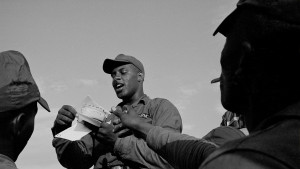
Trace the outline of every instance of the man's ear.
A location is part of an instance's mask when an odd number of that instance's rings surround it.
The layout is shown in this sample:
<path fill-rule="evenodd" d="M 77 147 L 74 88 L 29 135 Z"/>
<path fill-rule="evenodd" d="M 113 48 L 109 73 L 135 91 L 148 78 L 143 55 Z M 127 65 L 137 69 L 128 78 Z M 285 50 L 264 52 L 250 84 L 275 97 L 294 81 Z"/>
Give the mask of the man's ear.
<path fill-rule="evenodd" d="M 138 74 L 138 80 L 139 82 L 144 81 L 144 74 L 140 72 Z"/>
<path fill-rule="evenodd" d="M 235 73 L 238 81 L 241 81 L 245 76 L 246 69 L 250 66 L 251 62 L 250 64 L 252 58 L 251 57 L 253 50 L 251 45 L 250 42 L 246 41 L 243 41 L 241 45 L 241 56 L 239 62 L 238 68 Z"/>
<path fill-rule="evenodd" d="M 26 120 L 25 113 L 21 113 L 19 114 L 13 119 L 11 123 L 11 127 L 13 134 L 13 135 L 18 137 L 22 131 L 24 124 Z"/>

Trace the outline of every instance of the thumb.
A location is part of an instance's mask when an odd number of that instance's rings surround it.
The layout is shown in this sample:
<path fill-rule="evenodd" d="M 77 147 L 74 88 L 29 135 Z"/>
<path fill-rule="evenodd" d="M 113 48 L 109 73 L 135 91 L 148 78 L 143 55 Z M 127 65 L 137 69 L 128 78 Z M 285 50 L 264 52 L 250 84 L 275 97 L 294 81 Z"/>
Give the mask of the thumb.
<path fill-rule="evenodd" d="M 111 109 L 111 113 L 117 116 L 118 117 L 120 117 L 122 113 L 122 110 L 120 106 L 116 106 L 118 107 L 112 107 Z"/>
<path fill-rule="evenodd" d="M 127 114 L 131 109 L 131 106 L 126 105 L 125 104 L 122 108 L 123 113 Z"/>

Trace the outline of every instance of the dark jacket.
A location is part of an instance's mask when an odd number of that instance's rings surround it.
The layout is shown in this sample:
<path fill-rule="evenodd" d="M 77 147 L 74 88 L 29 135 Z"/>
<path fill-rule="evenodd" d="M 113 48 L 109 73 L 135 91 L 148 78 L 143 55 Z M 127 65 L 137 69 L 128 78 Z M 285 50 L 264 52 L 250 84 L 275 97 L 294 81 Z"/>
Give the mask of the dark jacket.
<path fill-rule="evenodd" d="M 300 103 L 297 104 L 293 105 L 267 119 L 257 128 L 256 133 L 252 133 L 248 136 L 228 143 L 223 146 L 212 154 L 202 165 L 201 169 L 225 169 L 229 168 L 234 169 L 236 168 L 241 169 L 251 168 L 268 169 L 274 169 L 278 168 L 283 169 L 300 169 Z"/>

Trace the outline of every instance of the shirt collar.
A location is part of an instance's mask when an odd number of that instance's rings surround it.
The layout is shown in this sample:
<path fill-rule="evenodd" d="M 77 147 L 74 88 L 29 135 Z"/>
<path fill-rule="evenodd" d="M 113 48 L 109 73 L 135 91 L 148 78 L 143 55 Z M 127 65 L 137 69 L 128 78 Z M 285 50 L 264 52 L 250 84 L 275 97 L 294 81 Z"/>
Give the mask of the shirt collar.
<path fill-rule="evenodd" d="M 300 101 L 295 104 L 291 105 L 279 112 L 268 118 L 261 123 L 258 127 L 259 130 L 263 129 L 269 126 L 284 120 L 289 119 L 300 119 L 300 112 L 299 114 L 300 108 Z"/>
<path fill-rule="evenodd" d="M 133 108 L 138 106 L 138 104 L 141 104 L 139 103 L 146 105 L 144 104 L 148 104 L 146 103 L 151 99 L 145 94 L 142 96 L 134 103 L 132 105 Z"/>
<path fill-rule="evenodd" d="M 145 94 L 143 94 L 138 100 L 131 105 L 133 108 L 138 106 L 140 103 L 145 105 L 149 102 L 150 98 Z M 122 107 L 124 104 L 122 101 L 120 104 L 117 105 Z"/>

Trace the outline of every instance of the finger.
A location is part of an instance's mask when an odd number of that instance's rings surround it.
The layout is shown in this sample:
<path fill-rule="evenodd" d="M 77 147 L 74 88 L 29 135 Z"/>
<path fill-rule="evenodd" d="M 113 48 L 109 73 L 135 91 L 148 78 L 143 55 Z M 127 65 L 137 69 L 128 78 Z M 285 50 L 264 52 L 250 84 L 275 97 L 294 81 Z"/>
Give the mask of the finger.
<path fill-rule="evenodd" d="M 118 109 L 114 106 L 112 107 L 111 108 L 110 112 L 113 112 L 117 110 Z"/>
<path fill-rule="evenodd" d="M 109 130 L 113 130 L 114 126 L 111 124 L 110 124 L 103 122 L 102 124 L 101 122 L 100 129 Z"/>
<path fill-rule="evenodd" d="M 111 112 L 118 117 L 120 117 L 122 114 L 122 110 L 120 106 L 117 106 L 115 110 Z"/>
<path fill-rule="evenodd" d="M 56 121 L 59 123 L 64 124 L 71 124 L 72 123 L 74 119 L 71 118 L 62 114 L 58 114 L 57 117 Z"/>
<path fill-rule="evenodd" d="M 102 128 L 106 128 L 110 125 L 107 123 L 101 123 L 100 126 Z"/>
<path fill-rule="evenodd" d="M 74 119 L 75 117 L 71 112 L 64 110 L 60 110 L 58 113 L 57 118 L 63 117 L 63 116 L 70 119 Z"/>
<path fill-rule="evenodd" d="M 66 105 L 62 106 L 62 107 L 58 112 L 58 114 L 62 114 L 73 119 L 74 119 L 77 113 L 77 112 L 72 106 L 68 105 Z"/>
<path fill-rule="evenodd" d="M 111 125 L 109 125 L 105 127 L 101 127 L 99 128 L 97 133 L 100 135 L 104 136 L 108 134 L 109 133 L 113 133 L 113 126 Z"/>
<path fill-rule="evenodd" d="M 116 133 L 118 136 L 119 137 L 121 138 L 126 137 L 133 134 L 133 132 L 132 131 L 128 129 L 123 129 L 125 130 L 122 130 Z"/>
<path fill-rule="evenodd" d="M 82 122 L 85 126 L 93 131 L 97 131 L 98 129 L 98 127 L 89 123 L 85 121 L 82 121 Z"/>
<path fill-rule="evenodd" d="M 131 106 L 125 105 L 124 105 L 122 109 L 123 111 L 123 113 L 128 114 L 133 114 L 131 113 L 135 112 L 133 108 Z"/>
<path fill-rule="evenodd" d="M 77 112 L 74 107 L 73 107 L 70 105 L 64 105 L 63 104 L 62 109 L 64 109 L 75 114 L 77 113 Z"/>
<path fill-rule="evenodd" d="M 113 123 L 113 125 L 117 125 L 121 123 L 121 122 L 120 118 L 114 118 Z"/>
<path fill-rule="evenodd" d="M 130 110 L 130 106 L 126 105 L 125 104 L 122 108 L 123 112 L 125 111 L 129 111 Z"/>
<path fill-rule="evenodd" d="M 119 124 L 114 126 L 113 132 L 115 133 L 120 132 L 120 131 L 125 129 L 125 125 L 124 127 L 122 123 Z"/>
<path fill-rule="evenodd" d="M 58 119 L 58 120 L 55 121 L 55 123 L 60 125 L 63 126 L 69 125 L 71 123 L 67 123 L 63 121 Z"/>

